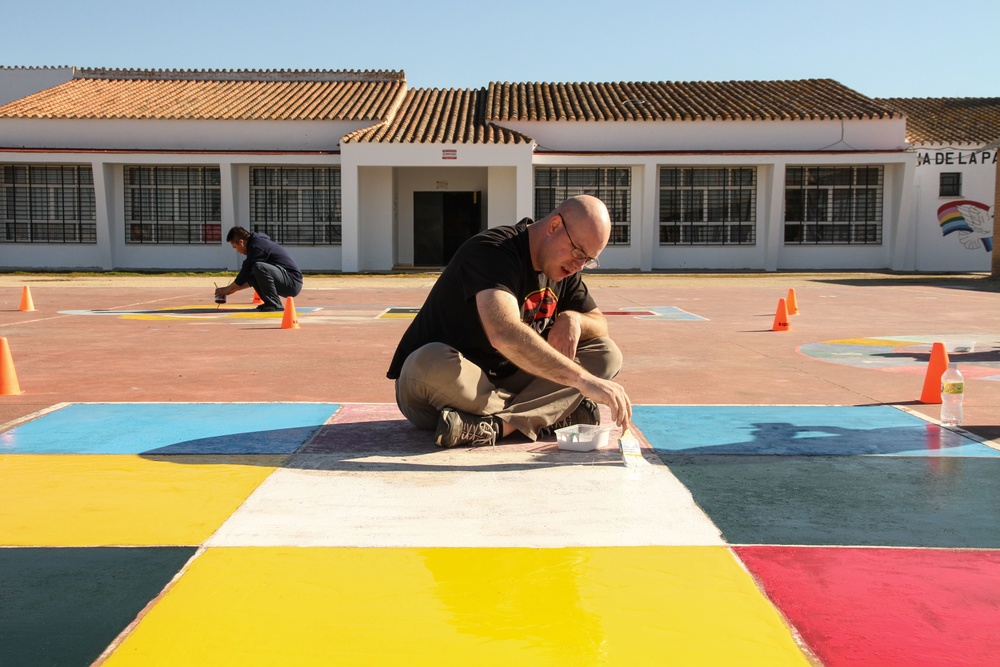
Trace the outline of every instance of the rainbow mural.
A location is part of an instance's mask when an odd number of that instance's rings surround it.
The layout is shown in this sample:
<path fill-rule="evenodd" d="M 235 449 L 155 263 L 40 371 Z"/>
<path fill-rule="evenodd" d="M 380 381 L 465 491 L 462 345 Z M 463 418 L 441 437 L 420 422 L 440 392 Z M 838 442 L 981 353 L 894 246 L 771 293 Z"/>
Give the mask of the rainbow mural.
<path fill-rule="evenodd" d="M 966 200 L 960 200 L 947 203 L 939 207 L 937 213 L 943 236 L 957 232 L 959 241 L 968 249 L 984 248 L 986 252 L 991 252 L 993 235 L 993 220 L 989 213 L 989 207 L 981 202 Z"/>

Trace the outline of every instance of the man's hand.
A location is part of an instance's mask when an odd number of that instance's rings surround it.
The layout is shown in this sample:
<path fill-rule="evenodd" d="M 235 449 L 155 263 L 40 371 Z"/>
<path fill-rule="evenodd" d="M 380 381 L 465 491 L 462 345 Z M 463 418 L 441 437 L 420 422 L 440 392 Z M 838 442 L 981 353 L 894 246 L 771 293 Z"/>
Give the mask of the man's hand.
<path fill-rule="evenodd" d="M 579 313 L 568 311 L 559 314 L 548 333 L 547 339 L 549 344 L 558 352 L 569 359 L 575 359 L 582 331 Z"/>
<path fill-rule="evenodd" d="M 547 341 L 557 352 L 570 359 L 575 359 L 579 341 L 608 335 L 607 323 L 602 313 L 597 308 L 585 313 L 574 311 L 561 311 L 548 331 Z"/>
<path fill-rule="evenodd" d="M 227 285 L 220 287 L 216 287 L 215 292 L 215 296 L 217 297 L 230 295 L 247 287 L 247 285 L 238 285 L 234 282 Z"/>
<path fill-rule="evenodd" d="M 600 404 L 607 405 L 611 410 L 613 421 L 625 431 L 630 427 L 632 412 L 631 402 L 622 386 L 610 380 L 605 380 L 591 375 L 589 380 L 580 391 L 584 396 Z"/>
<path fill-rule="evenodd" d="M 495 289 L 480 291 L 476 297 L 481 320 L 491 344 L 508 359 L 528 372 L 560 384 L 576 388 L 586 397 L 610 408 L 615 422 L 626 429 L 631 422 L 631 404 L 623 387 L 617 383 L 594 376 L 574 361 L 581 331 L 586 335 L 606 335 L 606 325 L 603 315 L 597 310 L 586 313 L 568 312 L 559 317 L 553 327 L 559 326 L 560 331 L 550 330 L 547 341 L 520 320 L 518 303 L 511 293 L 502 290 Z M 558 323 L 567 315 L 577 322 Z"/>

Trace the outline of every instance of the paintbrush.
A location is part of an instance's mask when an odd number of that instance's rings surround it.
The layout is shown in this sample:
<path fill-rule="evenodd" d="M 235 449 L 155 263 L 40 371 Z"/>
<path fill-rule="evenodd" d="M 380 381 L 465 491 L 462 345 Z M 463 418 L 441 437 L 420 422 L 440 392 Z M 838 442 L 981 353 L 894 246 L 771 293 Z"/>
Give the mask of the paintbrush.
<path fill-rule="evenodd" d="M 640 443 L 626 428 L 622 433 L 619 439 L 619 448 L 624 464 L 630 468 L 635 468 L 649 465 L 642 455 Z"/>

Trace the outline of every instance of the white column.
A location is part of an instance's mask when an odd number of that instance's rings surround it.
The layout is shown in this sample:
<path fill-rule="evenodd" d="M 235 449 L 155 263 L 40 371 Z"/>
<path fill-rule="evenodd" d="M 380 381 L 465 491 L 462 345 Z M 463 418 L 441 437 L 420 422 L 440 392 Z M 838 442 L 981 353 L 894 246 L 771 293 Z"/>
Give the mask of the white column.
<path fill-rule="evenodd" d="M 114 232 L 120 231 L 113 221 L 114 181 L 113 166 L 95 160 L 91 165 L 94 184 L 95 200 L 95 216 L 96 234 L 100 265 L 103 270 L 109 271 L 115 269 L 115 261 L 114 246 L 118 235 Z"/>
<path fill-rule="evenodd" d="M 896 271 L 913 271 L 916 265 L 916 221 L 912 203 L 917 193 L 914 182 L 916 156 L 912 155 L 904 164 L 886 165 L 885 170 L 886 182 L 891 172 L 892 188 L 891 193 L 894 206 L 883 208 L 895 213 L 890 227 L 894 230 L 889 269 Z M 885 234 L 889 221 L 883 219 L 883 234 Z M 886 200 L 890 192 L 886 191 L 882 194 Z M 883 187 L 888 189 L 888 182 Z"/>
<path fill-rule="evenodd" d="M 650 162 L 640 168 L 643 187 L 640 193 L 642 206 L 639 211 L 633 204 L 633 243 L 639 242 L 639 269 L 644 272 L 652 271 L 654 250 L 659 244 L 659 225 L 656 201 L 658 194 L 658 169 L 655 162 Z"/>
<path fill-rule="evenodd" d="M 766 201 L 758 206 L 758 211 L 763 213 L 763 224 L 758 225 L 763 237 L 758 241 L 764 244 L 764 271 L 777 271 L 780 251 L 784 242 L 784 189 L 786 166 L 785 161 L 775 162 L 770 168 L 762 166 L 758 168 L 758 177 L 767 176 L 769 186 L 765 191 L 764 184 L 759 185 L 759 191 L 766 196 Z"/>
<path fill-rule="evenodd" d="M 222 239 L 224 244 L 226 234 L 230 228 L 238 224 L 236 214 L 238 193 L 236 167 L 231 163 L 221 162 L 219 166 L 220 170 L 221 210 Z M 242 226 L 249 228 L 249 219 Z"/>
<path fill-rule="evenodd" d="M 360 230 L 359 181 L 358 166 L 356 161 L 347 159 L 347 151 L 342 151 L 341 158 L 342 220 L 341 271 L 345 273 L 355 273 L 359 271 L 360 265 Z"/>
<path fill-rule="evenodd" d="M 532 149 L 525 152 L 526 160 L 516 165 L 516 218 L 515 222 L 525 217 L 534 218 L 534 204 L 533 195 L 534 185 Z M 514 224 L 502 222 L 498 224 Z"/>

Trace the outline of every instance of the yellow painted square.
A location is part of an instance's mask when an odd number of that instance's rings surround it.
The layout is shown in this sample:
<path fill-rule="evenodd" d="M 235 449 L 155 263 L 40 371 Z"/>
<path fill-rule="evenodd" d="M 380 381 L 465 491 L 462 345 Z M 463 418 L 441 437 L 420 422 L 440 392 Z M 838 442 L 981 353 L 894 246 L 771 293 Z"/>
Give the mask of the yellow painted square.
<path fill-rule="evenodd" d="M 541 665 L 706 665 L 777 666 L 810 664 L 782 619 L 725 547 L 469 548 L 223 548 L 205 550 L 110 656 L 104 667 L 175 665 L 475 665 L 522 666 Z"/>
<path fill-rule="evenodd" d="M 207 539 L 288 456 L 165 456 L 105 455 L 0 455 L 0 546 L 199 545 Z"/>

